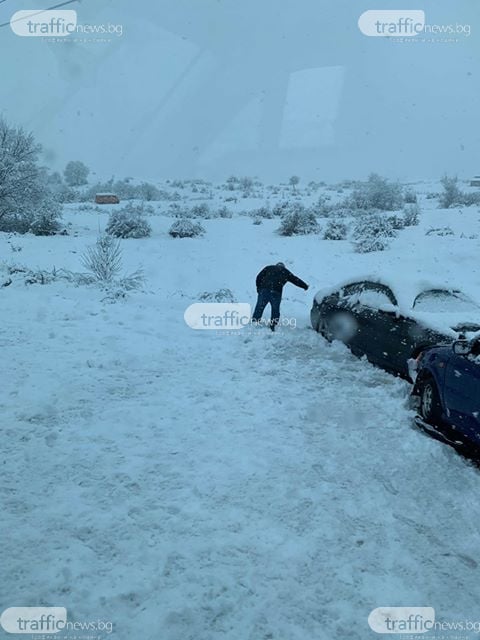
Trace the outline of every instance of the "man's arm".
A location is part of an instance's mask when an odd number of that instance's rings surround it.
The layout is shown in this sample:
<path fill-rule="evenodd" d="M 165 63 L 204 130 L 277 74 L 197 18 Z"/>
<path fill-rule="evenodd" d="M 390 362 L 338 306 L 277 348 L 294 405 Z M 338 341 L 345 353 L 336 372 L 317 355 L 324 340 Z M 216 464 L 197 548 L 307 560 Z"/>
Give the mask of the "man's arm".
<path fill-rule="evenodd" d="M 261 287 L 262 289 L 263 279 L 266 271 L 266 267 L 259 272 L 259 273 L 256 278 L 256 284 L 257 292 Z"/>
<path fill-rule="evenodd" d="M 288 272 L 287 280 L 291 283 L 298 287 L 303 288 L 304 290 L 308 290 L 309 285 L 302 280 L 294 275 L 294 274 L 287 270 Z"/>

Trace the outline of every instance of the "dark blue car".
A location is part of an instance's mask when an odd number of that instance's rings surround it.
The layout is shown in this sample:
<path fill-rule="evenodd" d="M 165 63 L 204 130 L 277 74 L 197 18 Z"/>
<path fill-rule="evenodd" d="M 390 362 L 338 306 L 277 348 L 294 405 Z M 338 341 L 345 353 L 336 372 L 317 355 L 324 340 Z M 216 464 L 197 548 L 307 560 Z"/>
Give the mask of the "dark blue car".
<path fill-rule="evenodd" d="M 455 440 L 471 445 L 480 450 L 480 336 L 472 340 L 457 340 L 452 345 L 431 347 L 425 350 L 418 356 L 416 364 L 416 377 L 412 394 L 420 396 L 420 416 L 428 424 L 442 431 L 453 435 Z"/>

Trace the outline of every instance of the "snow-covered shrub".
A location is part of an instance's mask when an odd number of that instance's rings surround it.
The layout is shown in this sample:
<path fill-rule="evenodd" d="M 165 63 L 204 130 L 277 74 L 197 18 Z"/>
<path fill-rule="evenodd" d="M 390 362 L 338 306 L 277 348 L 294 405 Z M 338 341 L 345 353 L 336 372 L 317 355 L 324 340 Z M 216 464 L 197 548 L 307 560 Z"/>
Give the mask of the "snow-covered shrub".
<path fill-rule="evenodd" d="M 226 206 L 222 206 L 217 212 L 217 216 L 221 218 L 228 219 L 233 217 L 231 210 L 229 210 Z"/>
<path fill-rule="evenodd" d="M 169 230 L 170 235 L 175 238 L 190 238 L 202 236 L 205 232 L 204 228 L 199 222 L 194 222 L 190 219 L 186 218 L 180 218 L 172 224 Z"/>
<path fill-rule="evenodd" d="M 406 188 L 403 195 L 404 201 L 407 204 L 416 204 L 417 202 L 417 195 L 415 191 L 411 188 Z"/>
<path fill-rule="evenodd" d="M 458 179 L 456 176 L 452 177 L 445 176 L 440 180 L 444 190 L 439 199 L 439 208 L 449 208 L 455 206 L 471 206 L 480 204 L 480 192 L 469 192 L 469 193 L 461 191 L 458 185 Z"/>
<path fill-rule="evenodd" d="M 213 217 L 210 211 L 210 206 L 205 202 L 192 206 L 188 215 L 191 218 L 195 218 L 208 219 Z"/>
<path fill-rule="evenodd" d="M 154 184 L 143 182 L 135 187 L 135 197 L 142 200 L 148 201 L 157 200 L 161 200 L 161 192 Z"/>
<path fill-rule="evenodd" d="M 291 209 L 292 205 L 292 203 L 286 200 L 283 201 L 279 202 L 277 202 L 272 208 L 272 215 L 275 217 L 282 217 L 288 213 Z"/>
<path fill-rule="evenodd" d="M 346 224 L 339 221 L 331 220 L 326 225 L 324 234 L 323 238 L 326 240 L 346 240 L 348 232 L 348 228 Z"/>
<path fill-rule="evenodd" d="M 81 259 L 83 265 L 95 278 L 99 282 L 104 283 L 108 283 L 113 281 L 115 277 L 119 275 L 122 263 L 122 252 L 119 240 L 114 239 L 111 235 L 103 234 L 98 237 L 96 244 L 92 247 L 87 248 Z"/>
<path fill-rule="evenodd" d="M 110 215 L 106 229 L 106 233 L 117 238 L 142 238 L 150 236 L 152 231 L 151 227 L 144 214 L 145 208 L 141 205 L 134 206 L 130 203 L 121 209 L 113 211 Z"/>
<path fill-rule="evenodd" d="M 261 225 L 262 223 L 262 219 L 257 217 L 253 219 L 253 224 L 256 225 Z"/>
<path fill-rule="evenodd" d="M 461 204 L 465 205 L 466 206 L 471 206 L 480 204 L 480 192 L 463 192 L 462 195 L 462 200 Z"/>
<path fill-rule="evenodd" d="M 405 221 L 404 216 L 396 215 L 389 215 L 388 219 L 393 229 L 397 231 L 405 228 Z"/>
<path fill-rule="evenodd" d="M 401 186 L 396 183 L 390 183 L 387 179 L 375 174 L 371 174 L 366 183 L 359 183 L 353 191 L 349 199 L 353 207 L 366 210 L 373 209 L 388 211 L 393 211 L 401 208 L 403 203 L 403 199 Z"/>
<path fill-rule="evenodd" d="M 458 179 L 456 176 L 450 177 L 446 175 L 442 177 L 441 182 L 444 190 L 439 199 L 439 204 L 440 208 L 449 208 L 455 205 L 461 204 L 462 199 L 462 195 L 458 186 Z"/>
<path fill-rule="evenodd" d="M 182 205 L 177 202 L 170 204 L 167 211 L 167 215 L 178 218 L 184 218 L 188 217 L 189 211 L 182 203 Z"/>
<path fill-rule="evenodd" d="M 419 225 L 420 207 L 416 202 L 415 204 L 406 204 L 403 210 L 404 226 L 407 227 Z"/>
<path fill-rule="evenodd" d="M 278 230 L 279 234 L 284 236 L 303 235 L 319 233 L 320 229 L 314 213 L 308 210 L 300 203 L 295 203 L 295 205 L 291 207 L 291 209 L 283 218 L 280 226 Z"/>
<path fill-rule="evenodd" d="M 60 225 L 59 220 L 61 213 L 61 208 L 58 202 L 53 199 L 42 204 L 39 209 L 34 215 L 29 231 L 37 236 L 51 236 L 57 234 L 60 230 Z"/>
<path fill-rule="evenodd" d="M 358 219 L 353 230 L 354 248 L 357 253 L 365 253 L 385 250 L 389 245 L 391 237 L 395 237 L 396 233 L 390 221 L 386 216 L 378 213 L 363 216 Z"/>
<path fill-rule="evenodd" d="M 198 299 L 203 302 L 214 302 L 219 303 L 224 302 L 235 303 L 236 299 L 233 293 L 230 289 L 226 288 L 222 288 L 214 292 L 204 292 L 198 295 Z"/>
<path fill-rule="evenodd" d="M 442 237 L 447 236 L 453 236 L 455 235 L 453 230 L 448 226 L 444 226 L 446 227 L 436 228 L 431 228 L 426 231 L 425 235 L 428 236 L 438 236 Z"/>
<path fill-rule="evenodd" d="M 271 219 L 275 217 L 273 211 L 267 206 L 263 206 L 256 209 L 251 210 L 249 214 L 251 216 L 255 218 L 255 219 L 259 218 L 266 219 Z"/>
<path fill-rule="evenodd" d="M 239 181 L 239 185 L 242 191 L 243 191 L 242 196 L 246 198 L 250 196 L 255 183 L 255 182 L 252 177 L 244 176 L 246 177 L 242 177 Z"/>
<path fill-rule="evenodd" d="M 333 219 L 339 219 L 351 217 L 359 217 L 359 211 L 343 206 L 338 206 L 331 210 L 329 216 Z M 362 211 L 360 215 L 364 215 L 369 212 Z"/>
<path fill-rule="evenodd" d="M 321 217 L 328 217 L 334 207 L 331 202 L 331 196 L 327 195 L 320 195 L 316 203 L 313 204 L 311 208 L 313 212 L 317 215 Z"/>

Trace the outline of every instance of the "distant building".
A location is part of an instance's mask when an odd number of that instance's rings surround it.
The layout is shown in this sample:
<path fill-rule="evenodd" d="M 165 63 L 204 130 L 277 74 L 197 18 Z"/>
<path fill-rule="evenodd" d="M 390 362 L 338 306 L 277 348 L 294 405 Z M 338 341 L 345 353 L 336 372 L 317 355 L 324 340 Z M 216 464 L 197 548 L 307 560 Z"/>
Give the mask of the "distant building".
<path fill-rule="evenodd" d="M 118 204 L 120 201 L 117 195 L 108 193 L 104 193 L 102 194 L 96 194 L 95 199 L 95 203 L 98 204 Z"/>
<path fill-rule="evenodd" d="M 470 186 L 475 187 L 480 187 L 480 176 L 474 176 L 474 177 L 470 182 Z"/>

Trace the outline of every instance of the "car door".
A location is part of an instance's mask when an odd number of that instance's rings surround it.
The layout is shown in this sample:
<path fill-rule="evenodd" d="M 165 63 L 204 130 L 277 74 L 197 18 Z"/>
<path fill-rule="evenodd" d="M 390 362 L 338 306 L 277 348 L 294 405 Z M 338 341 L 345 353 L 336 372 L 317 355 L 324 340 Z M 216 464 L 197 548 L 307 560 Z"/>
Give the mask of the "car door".
<path fill-rule="evenodd" d="M 480 355 L 475 353 L 468 355 L 462 355 L 454 354 L 453 349 L 446 368 L 444 391 L 444 399 L 446 411 L 449 422 L 457 428 L 472 441 L 480 442 Z M 478 351 L 480 352 L 480 345 Z"/>
<path fill-rule="evenodd" d="M 397 314 L 395 310 L 396 300 L 392 291 L 384 284 L 372 282 L 363 282 L 361 288 L 356 290 L 345 290 L 348 297 L 348 307 L 356 317 L 358 321 L 358 330 L 350 345 L 353 351 L 359 354 L 364 354 L 373 363 L 383 367 L 385 366 L 388 356 L 385 352 L 385 345 L 397 319 Z M 387 308 L 392 309 L 392 313 L 383 311 Z"/>
<path fill-rule="evenodd" d="M 383 310 L 380 314 L 379 319 L 380 321 L 379 330 L 381 353 L 384 367 L 389 370 L 400 374 L 404 376 L 408 374 L 408 361 L 415 349 L 417 332 L 416 327 L 416 323 L 411 319 L 402 315 L 397 312 Z"/>

